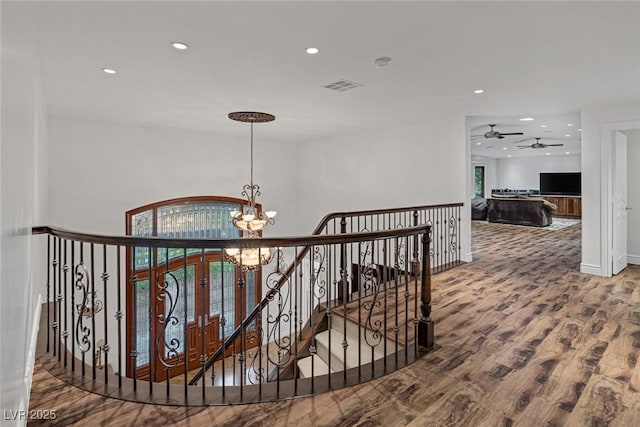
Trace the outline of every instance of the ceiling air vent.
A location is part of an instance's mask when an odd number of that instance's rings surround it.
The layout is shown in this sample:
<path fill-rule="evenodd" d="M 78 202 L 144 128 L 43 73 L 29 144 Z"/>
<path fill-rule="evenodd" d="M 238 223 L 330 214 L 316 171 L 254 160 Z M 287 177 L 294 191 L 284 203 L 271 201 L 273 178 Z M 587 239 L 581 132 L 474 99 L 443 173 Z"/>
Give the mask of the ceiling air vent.
<path fill-rule="evenodd" d="M 327 85 L 324 87 L 326 88 L 340 92 L 342 92 L 353 89 L 363 86 L 362 84 L 357 83 L 343 79 Z"/>

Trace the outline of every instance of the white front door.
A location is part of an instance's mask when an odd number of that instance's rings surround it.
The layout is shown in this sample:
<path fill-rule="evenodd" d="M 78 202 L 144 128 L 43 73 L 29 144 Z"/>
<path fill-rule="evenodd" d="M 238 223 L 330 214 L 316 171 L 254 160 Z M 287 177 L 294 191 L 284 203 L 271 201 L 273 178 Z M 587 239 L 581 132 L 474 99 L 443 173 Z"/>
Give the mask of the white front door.
<path fill-rule="evenodd" d="M 613 245 L 613 264 L 612 273 L 616 274 L 623 270 L 627 265 L 627 191 L 627 138 L 623 133 L 616 131 L 614 137 L 613 192 L 613 237 L 612 241 Z"/>

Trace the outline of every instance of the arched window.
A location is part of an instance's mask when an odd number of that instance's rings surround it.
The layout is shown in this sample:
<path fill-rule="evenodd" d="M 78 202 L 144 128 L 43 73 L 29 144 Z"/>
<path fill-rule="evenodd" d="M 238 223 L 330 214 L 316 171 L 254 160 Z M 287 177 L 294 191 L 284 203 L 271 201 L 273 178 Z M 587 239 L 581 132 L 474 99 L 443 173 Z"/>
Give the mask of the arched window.
<path fill-rule="evenodd" d="M 261 296 L 259 272 L 243 272 L 230 262 L 225 260 L 220 250 L 135 248 L 127 250 L 127 277 L 136 279 L 135 292 L 132 286 L 127 286 L 127 353 L 137 352 L 135 366 L 138 378 L 159 381 L 165 379 L 165 369 L 158 360 L 173 357 L 171 376 L 184 372 L 186 360 L 186 370 L 199 368 L 201 354 L 211 354 L 257 304 Z M 131 210 L 126 213 L 126 234 L 136 236 L 152 236 L 181 239 L 194 238 L 241 238 L 241 232 L 232 225 L 230 212 L 242 210 L 247 200 L 212 196 L 199 196 L 158 202 Z M 168 276 L 178 290 L 173 313 L 179 320 L 177 324 L 167 326 L 163 339 L 158 339 L 163 329 L 160 320 L 170 309 L 170 299 L 159 297 Z M 133 376 L 133 358 L 128 364 L 127 376 Z M 173 352 L 164 345 L 172 339 L 176 344 Z M 241 274 L 244 279 L 244 289 L 236 286 Z"/>

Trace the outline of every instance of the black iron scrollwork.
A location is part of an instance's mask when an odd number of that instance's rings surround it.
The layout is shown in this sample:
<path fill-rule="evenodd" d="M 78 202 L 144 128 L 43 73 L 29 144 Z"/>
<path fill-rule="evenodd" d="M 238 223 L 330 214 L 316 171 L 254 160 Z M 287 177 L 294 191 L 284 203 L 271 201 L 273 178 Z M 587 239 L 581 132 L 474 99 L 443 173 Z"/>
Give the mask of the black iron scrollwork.
<path fill-rule="evenodd" d="M 267 311 L 266 324 L 251 331 L 247 335 L 247 342 L 251 344 L 255 343 L 258 347 L 254 352 L 248 352 L 249 361 L 247 362 L 249 373 L 247 380 L 252 383 L 256 383 L 265 381 L 264 357 L 273 367 L 282 367 L 291 360 L 292 342 L 291 337 L 283 334 L 290 329 L 281 326 L 290 322 L 292 315 L 292 310 L 290 302 L 291 288 L 290 278 L 283 273 L 287 267 L 283 260 L 282 252 L 279 248 L 276 253 L 278 261 L 277 268 L 266 277 L 266 285 L 268 289 L 266 298 L 270 301 Z M 268 345 L 263 349 L 265 336 Z M 275 313 L 270 312 L 275 304 Z"/>
<path fill-rule="evenodd" d="M 262 360 L 263 354 L 261 344 L 262 346 L 262 328 L 256 328 L 256 329 L 248 333 L 246 340 L 249 346 L 256 344 L 256 351 L 249 351 L 247 354 L 249 361 L 247 365 L 248 375 L 246 375 L 247 382 L 251 384 L 257 384 L 265 381 L 265 369 L 262 365 Z"/>
<path fill-rule="evenodd" d="M 164 280 L 158 281 L 157 285 L 159 290 L 157 298 L 160 302 L 165 302 L 165 311 L 168 303 L 168 311 L 164 314 L 158 314 L 157 319 L 158 323 L 162 325 L 162 329 L 160 334 L 156 340 L 156 344 L 158 359 L 165 368 L 172 368 L 177 366 L 179 361 L 178 357 L 180 346 L 180 340 L 175 337 L 168 337 L 167 334 L 169 327 L 177 325 L 179 321 L 178 317 L 175 313 L 180 293 L 179 282 L 171 272 L 167 272 L 164 276 Z M 171 288 L 176 290 L 172 293 Z"/>
<path fill-rule="evenodd" d="M 76 319 L 75 336 L 76 342 L 81 353 L 85 353 L 90 350 L 91 344 L 89 339 L 91 332 L 90 328 L 84 325 L 84 319 L 89 316 L 83 314 L 92 312 L 89 301 L 91 294 L 89 291 L 90 281 L 88 271 L 84 264 L 80 263 L 74 267 L 75 283 L 75 288 L 81 292 L 80 294 L 81 302 L 75 306 L 81 315 Z"/>
<path fill-rule="evenodd" d="M 318 300 L 324 297 L 326 293 L 326 279 L 319 280 L 320 274 L 325 271 L 326 248 L 324 246 L 320 247 L 316 246 L 313 251 L 310 268 L 310 283 L 313 294 Z"/>
<path fill-rule="evenodd" d="M 449 243 L 451 252 L 454 253 L 457 251 L 457 222 L 455 217 L 451 216 L 449 220 Z"/>
<path fill-rule="evenodd" d="M 373 348 L 379 345 L 382 340 L 382 332 L 381 334 L 382 323 L 381 319 L 373 320 L 373 316 L 375 309 L 380 307 L 382 303 L 378 299 L 380 284 L 377 275 L 377 266 L 374 264 L 367 264 L 362 271 L 362 276 L 364 279 L 364 283 L 363 288 L 368 291 L 372 291 L 373 300 L 362 303 L 367 313 L 364 335 L 365 340 L 368 345 Z"/>
<path fill-rule="evenodd" d="M 281 366 L 288 362 L 291 356 L 291 338 L 287 335 L 283 335 L 282 331 L 288 328 L 279 327 L 282 323 L 287 324 L 291 320 L 292 310 L 290 302 L 289 303 L 291 288 L 290 278 L 282 272 L 286 270 L 286 266 L 282 264 L 273 272 L 268 275 L 266 282 L 272 296 L 271 301 L 273 301 L 277 298 L 277 306 L 275 315 L 270 313 L 267 317 L 267 342 L 273 343 L 273 350 L 267 352 L 268 360 L 276 366 Z M 283 285 L 278 288 L 278 283 L 283 283 Z M 282 259 L 280 252 L 278 259 Z"/>

